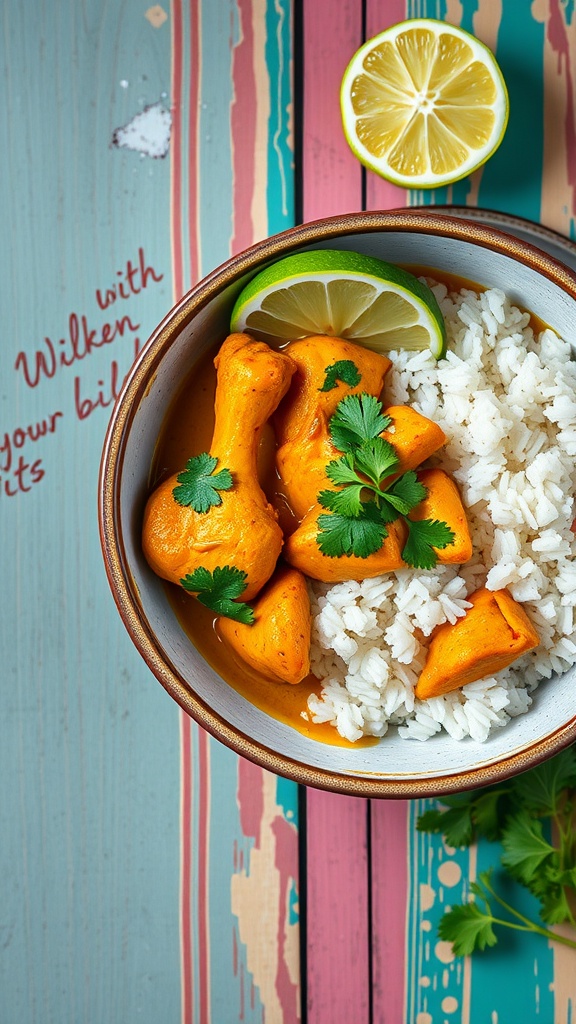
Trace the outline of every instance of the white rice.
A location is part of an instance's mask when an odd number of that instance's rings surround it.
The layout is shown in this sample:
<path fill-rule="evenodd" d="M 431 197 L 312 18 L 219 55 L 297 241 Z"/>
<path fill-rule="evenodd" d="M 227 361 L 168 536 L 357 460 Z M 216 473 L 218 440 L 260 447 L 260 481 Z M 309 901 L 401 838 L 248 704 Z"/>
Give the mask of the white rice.
<path fill-rule="evenodd" d="M 428 464 L 440 465 L 458 481 L 475 549 L 471 560 L 463 566 L 440 566 L 432 571 L 404 570 L 367 580 L 334 585 L 312 584 L 313 628 L 312 671 L 322 682 L 321 695 L 308 697 L 308 714 L 313 722 L 329 722 L 348 740 L 384 735 L 395 724 L 402 737 L 425 740 L 444 729 L 454 739 L 486 740 L 491 731 L 528 710 L 538 682 L 576 663 L 574 608 L 576 601 L 576 564 L 572 529 L 576 440 L 576 367 L 569 345 L 547 329 L 536 339 L 527 315 L 513 306 L 502 291 L 448 293 L 444 284 L 433 288 L 444 315 L 450 344 L 446 358 L 437 363 L 429 352 L 395 352 L 385 387 L 385 404 L 409 404 L 442 427 L 449 442 Z M 502 672 L 439 697 L 422 701 L 414 699 L 414 687 L 426 656 L 426 642 L 435 626 L 462 616 L 469 605 L 465 597 L 483 585 L 494 591 L 505 587 L 522 604 L 540 636 L 541 645 Z"/>

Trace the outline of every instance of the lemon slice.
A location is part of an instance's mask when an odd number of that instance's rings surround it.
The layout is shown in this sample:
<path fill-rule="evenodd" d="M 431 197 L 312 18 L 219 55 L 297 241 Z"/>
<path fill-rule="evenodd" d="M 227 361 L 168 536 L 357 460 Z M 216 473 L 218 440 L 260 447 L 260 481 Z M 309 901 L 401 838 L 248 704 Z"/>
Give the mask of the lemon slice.
<path fill-rule="evenodd" d="M 444 322 L 438 304 L 431 290 L 410 273 L 376 258 L 341 250 L 318 250 L 289 256 L 268 267 L 253 278 L 240 293 L 232 311 L 231 330 L 245 332 L 258 339 L 277 344 L 313 335 L 327 335 L 349 340 L 380 352 L 396 349 L 430 349 L 436 358 L 441 358 L 447 348 Z"/>
<path fill-rule="evenodd" d="M 341 89 L 341 110 L 345 134 L 350 147 L 363 164 L 385 178 L 403 187 L 430 188 L 454 182 L 466 176 L 485 162 L 499 146 L 507 125 L 509 105 L 507 89 L 501 72 L 491 51 L 470 34 L 457 27 L 431 19 L 414 19 L 393 26 L 367 42 L 356 52 L 344 74 Z"/>

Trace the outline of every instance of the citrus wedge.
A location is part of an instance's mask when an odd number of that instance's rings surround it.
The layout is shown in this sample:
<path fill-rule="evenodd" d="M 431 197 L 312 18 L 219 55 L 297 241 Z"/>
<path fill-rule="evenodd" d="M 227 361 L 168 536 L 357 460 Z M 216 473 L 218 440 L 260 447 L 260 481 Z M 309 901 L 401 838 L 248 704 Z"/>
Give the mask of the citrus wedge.
<path fill-rule="evenodd" d="M 396 349 L 430 349 L 437 359 L 445 353 L 446 337 L 442 315 L 432 291 L 409 272 L 376 258 L 348 251 L 318 250 L 289 256 L 264 269 L 248 283 L 237 298 L 231 317 L 231 331 L 245 331 L 257 339 L 277 344 L 313 335 L 329 335 L 352 341 L 380 352 Z"/>
<path fill-rule="evenodd" d="M 491 51 L 472 35 L 457 27 L 431 19 L 414 19 L 393 26 L 367 42 L 356 52 L 344 74 L 341 87 L 341 110 L 345 135 L 352 150 L 365 166 L 398 185 L 413 188 L 430 188 L 454 182 L 466 176 L 485 162 L 499 146 L 507 125 L 509 104 L 505 81 Z"/>

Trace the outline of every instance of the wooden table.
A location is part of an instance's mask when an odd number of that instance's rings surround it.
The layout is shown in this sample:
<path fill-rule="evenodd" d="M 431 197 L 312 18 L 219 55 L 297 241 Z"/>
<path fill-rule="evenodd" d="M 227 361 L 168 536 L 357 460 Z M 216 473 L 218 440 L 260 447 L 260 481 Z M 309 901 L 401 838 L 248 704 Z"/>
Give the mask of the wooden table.
<path fill-rule="evenodd" d="M 568 1024 L 576 1018 L 575 955 L 526 936 L 474 960 L 456 961 L 436 936 L 437 921 L 450 900 L 460 900 L 474 874 L 497 859 L 493 846 L 456 851 L 414 830 L 423 803 L 368 802 L 302 790 L 239 759 L 181 714 L 138 657 L 120 621 L 106 583 L 97 534 L 96 488 L 100 451 L 112 403 L 137 351 L 176 298 L 230 255 L 301 220 L 367 208 L 450 203 L 509 211 L 573 236 L 576 186 L 576 15 L 571 0 L 302 0 L 175 0 L 147 7 L 136 0 L 4 4 L 1 41 L 3 98 L 0 126 L 2 230 L 0 393 L 0 545 L 3 588 L 0 658 L 3 699 L 0 723 L 0 1024 L 234 1024 L 452 1024 Z M 511 119 L 502 147 L 483 170 L 452 188 L 410 194 L 363 172 L 343 141 L 337 92 L 345 64 L 364 38 L 413 15 L 444 18 L 474 32 L 496 51 L 510 89 Z"/>

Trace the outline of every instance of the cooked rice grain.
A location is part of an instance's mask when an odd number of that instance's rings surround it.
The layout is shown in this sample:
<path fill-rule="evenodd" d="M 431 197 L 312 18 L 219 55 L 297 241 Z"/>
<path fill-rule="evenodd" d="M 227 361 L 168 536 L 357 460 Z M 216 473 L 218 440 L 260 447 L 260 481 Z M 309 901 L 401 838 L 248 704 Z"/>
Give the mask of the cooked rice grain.
<path fill-rule="evenodd" d="M 569 345 L 548 329 L 535 339 L 528 314 L 514 307 L 501 290 L 448 294 L 444 284 L 433 288 L 443 310 L 449 339 L 448 356 L 438 363 L 428 351 L 391 353 L 393 364 L 385 388 L 386 405 L 408 403 L 441 426 L 450 441 L 429 463 L 443 466 L 457 480 L 468 516 L 475 551 L 470 562 L 460 567 L 440 567 L 428 572 L 407 569 L 374 579 L 333 585 L 312 584 L 313 619 L 312 672 L 323 681 L 321 695 L 308 697 L 311 721 L 332 723 L 343 737 L 354 741 L 365 735 L 382 737 L 393 724 L 404 738 L 425 740 L 444 729 L 452 738 L 485 741 L 492 731 L 529 710 L 537 683 L 576 663 L 573 607 L 576 603 L 576 561 L 574 557 L 574 458 L 576 451 L 576 366 Z M 503 672 L 428 701 L 414 700 L 414 687 L 426 656 L 426 639 L 438 624 L 456 621 L 470 605 L 465 598 L 483 584 L 494 590 L 506 587 L 524 607 L 540 635 L 542 644 Z"/>

